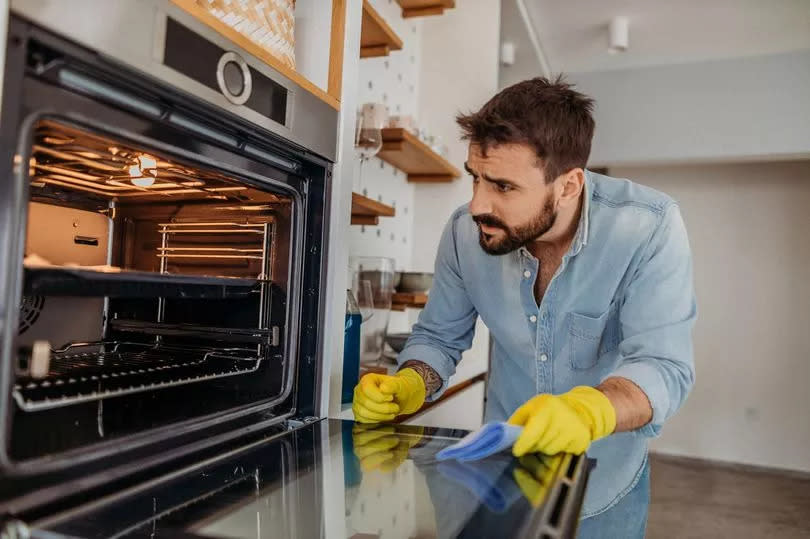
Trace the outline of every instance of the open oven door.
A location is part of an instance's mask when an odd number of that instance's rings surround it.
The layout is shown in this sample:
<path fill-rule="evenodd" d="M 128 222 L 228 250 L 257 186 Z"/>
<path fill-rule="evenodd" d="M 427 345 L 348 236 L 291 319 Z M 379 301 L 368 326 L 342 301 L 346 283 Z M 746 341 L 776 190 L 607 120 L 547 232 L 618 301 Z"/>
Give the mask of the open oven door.
<path fill-rule="evenodd" d="M 466 433 L 459 431 L 395 425 L 363 425 L 341 420 L 322 420 L 300 426 L 291 431 L 144 481 L 136 486 L 29 524 L 32 537 L 214 537 L 218 538 L 269 537 L 301 538 L 318 537 L 574 537 L 589 467 L 587 458 L 564 455 L 519 462 L 507 454 L 497 455 L 476 463 L 438 462 L 434 455 Z"/>

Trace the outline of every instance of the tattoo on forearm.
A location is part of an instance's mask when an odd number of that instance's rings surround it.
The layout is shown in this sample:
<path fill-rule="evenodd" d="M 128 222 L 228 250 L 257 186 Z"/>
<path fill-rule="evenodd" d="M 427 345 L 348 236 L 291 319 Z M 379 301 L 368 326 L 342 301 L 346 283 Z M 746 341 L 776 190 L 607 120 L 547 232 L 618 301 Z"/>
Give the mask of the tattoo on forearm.
<path fill-rule="evenodd" d="M 442 385 L 442 380 L 439 374 L 431 367 L 425 363 L 417 360 L 411 360 L 404 362 L 400 369 L 410 368 L 417 372 L 421 376 L 425 383 L 427 396 L 429 396 L 436 392 Z"/>

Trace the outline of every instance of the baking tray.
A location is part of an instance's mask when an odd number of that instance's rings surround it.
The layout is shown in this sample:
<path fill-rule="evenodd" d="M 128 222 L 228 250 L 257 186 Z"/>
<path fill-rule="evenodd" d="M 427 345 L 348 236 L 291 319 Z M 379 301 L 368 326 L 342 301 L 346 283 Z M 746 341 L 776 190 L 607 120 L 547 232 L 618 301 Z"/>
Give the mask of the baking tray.
<path fill-rule="evenodd" d="M 179 275 L 136 271 L 105 272 L 80 268 L 50 267 L 34 268 L 27 266 L 24 270 L 24 295 L 136 298 L 155 297 L 187 298 L 192 299 L 220 299 L 242 297 L 259 292 L 261 281 L 257 279 Z"/>

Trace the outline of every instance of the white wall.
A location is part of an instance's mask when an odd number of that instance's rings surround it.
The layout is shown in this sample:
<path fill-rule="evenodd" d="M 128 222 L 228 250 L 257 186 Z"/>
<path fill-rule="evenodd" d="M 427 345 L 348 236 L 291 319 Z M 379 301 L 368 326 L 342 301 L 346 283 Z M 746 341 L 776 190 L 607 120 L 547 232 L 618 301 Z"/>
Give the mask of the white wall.
<path fill-rule="evenodd" d="M 467 0 L 456 3 L 456 8 L 448 10 L 441 17 L 425 17 L 422 30 L 419 115 L 421 122 L 449 148 L 448 159 L 462 171 L 467 155 L 467 143 L 460 140 L 460 133 L 454 119 L 457 112 L 468 112 L 479 108 L 498 90 L 498 68 L 500 1 L 486 0 Z M 435 256 L 442 230 L 454 209 L 470 200 L 472 187 L 469 177 L 465 174 L 460 178 L 447 184 L 420 184 L 415 187 L 414 203 L 412 268 L 417 271 L 433 271 Z M 488 330 L 479 320 L 472 349 L 463 355 L 463 372 L 472 375 L 487 369 L 488 357 Z M 473 422 L 480 422 L 481 409 L 459 406 L 458 413 Z"/>
<path fill-rule="evenodd" d="M 395 217 L 383 217 L 377 226 L 352 226 L 349 232 L 350 244 L 350 254 L 354 256 L 382 256 L 394 258 L 397 270 L 411 270 L 413 208 L 413 184 L 407 183 L 407 175 L 376 157 L 369 160 L 362 165 L 362 176 L 358 167 L 354 180 L 354 191 L 394 207 L 396 211 Z M 384 57 L 362 59 L 360 63 L 360 74 L 358 86 L 358 103 L 379 102 L 387 107 L 390 115 L 418 115 L 419 82 L 421 55 L 421 19 L 404 19 L 401 15 L 401 8 L 397 3 L 384 0 L 371 0 L 372 5 L 403 41 L 403 48 Z M 393 318 L 407 321 L 407 316 Z"/>
<path fill-rule="evenodd" d="M 388 257 L 393 259 L 397 270 L 412 270 L 412 265 L 414 185 L 407 182 L 407 174 L 375 157 L 356 168 L 353 184 L 354 191 L 394 207 L 396 211 L 395 217 L 382 217 L 377 226 L 351 226 L 348 232 L 349 240 L 349 255 L 354 256 Z M 418 117 L 418 101 L 420 93 L 421 31 L 422 19 L 403 19 L 399 3 L 384 0 L 371 0 L 371 4 L 403 41 L 403 48 L 384 57 L 368 58 L 360 60 L 358 87 L 358 104 L 373 102 L 385 105 L 391 115 L 413 115 Z M 387 333 L 406 332 L 410 330 L 411 321 L 408 312 L 391 312 Z M 372 328 L 377 321 L 372 319 L 366 328 Z M 382 316 L 381 311 L 373 316 Z"/>
<path fill-rule="evenodd" d="M 467 155 L 467 143 L 460 140 L 460 132 L 454 120 L 455 114 L 478 109 L 498 91 L 498 61 L 500 2 L 488 0 L 466 0 L 439 17 L 429 17 L 424 20 L 422 46 L 420 120 L 433 133 L 439 136 L 449 149 L 449 160 L 462 171 Z M 420 185 L 416 186 L 414 228 L 413 265 L 417 271 L 432 271 L 436 251 L 443 227 L 453 210 L 470 199 L 472 186 L 468 176 L 464 175 L 452 183 Z"/>
<path fill-rule="evenodd" d="M 695 330 L 696 387 L 681 411 L 665 426 L 662 437 L 653 443 L 653 449 L 667 453 L 759 465 L 810 471 L 810 390 L 810 235 L 810 161 L 793 162 L 610 168 L 610 175 L 630 178 L 670 194 L 679 201 L 689 233 L 695 264 L 695 281 L 698 303 L 698 319 Z"/>
<path fill-rule="evenodd" d="M 612 165 L 717 160 L 730 161 L 754 157 L 763 159 L 808 158 L 810 153 L 810 50 L 792 53 L 658 67 L 575 74 L 570 77 L 581 91 L 596 98 L 596 129 L 591 156 L 591 165 Z"/>

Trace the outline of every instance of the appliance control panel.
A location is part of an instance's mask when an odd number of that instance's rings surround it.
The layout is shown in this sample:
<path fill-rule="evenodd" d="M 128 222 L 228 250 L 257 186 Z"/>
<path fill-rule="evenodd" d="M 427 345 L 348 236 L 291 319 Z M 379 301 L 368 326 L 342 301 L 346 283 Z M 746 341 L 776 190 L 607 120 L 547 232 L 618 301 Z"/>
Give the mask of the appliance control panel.
<path fill-rule="evenodd" d="M 225 50 L 168 16 L 166 24 L 163 64 L 222 94 L 229 102 L 246 107 L 282 125 L 287 124 L 288 89 L 251 67 L 239 53 Z"/>

